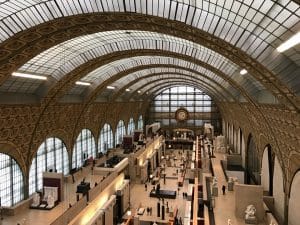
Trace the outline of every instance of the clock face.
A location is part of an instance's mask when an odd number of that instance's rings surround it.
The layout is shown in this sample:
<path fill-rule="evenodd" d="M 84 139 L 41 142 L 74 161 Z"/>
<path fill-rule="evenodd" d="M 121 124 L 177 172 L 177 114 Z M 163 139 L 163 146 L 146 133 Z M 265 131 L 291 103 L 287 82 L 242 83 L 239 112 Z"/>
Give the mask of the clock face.
<path fill-rule="evenodd" d="M 175 116 L 176 120 L 180 121 L 184 121 L 188 119 L 188 113 L 186 109 L 182 108 L 181 108 L 177 110 L 175 114 Z"/>

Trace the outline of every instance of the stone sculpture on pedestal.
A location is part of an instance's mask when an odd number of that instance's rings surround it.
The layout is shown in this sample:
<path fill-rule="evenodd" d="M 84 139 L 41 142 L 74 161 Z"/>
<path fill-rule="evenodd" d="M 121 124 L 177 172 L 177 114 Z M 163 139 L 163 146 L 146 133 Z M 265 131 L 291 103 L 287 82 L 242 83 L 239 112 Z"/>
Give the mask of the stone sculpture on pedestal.
<path fill-rule="evenodd" d="M 257 219 L 255 213 L 256 215 L 256 207 L 255 209 L 254 205 L 248 205 L 245 211 L 245 223 L 248 224 L 255 224 L 257 223 Z"/>

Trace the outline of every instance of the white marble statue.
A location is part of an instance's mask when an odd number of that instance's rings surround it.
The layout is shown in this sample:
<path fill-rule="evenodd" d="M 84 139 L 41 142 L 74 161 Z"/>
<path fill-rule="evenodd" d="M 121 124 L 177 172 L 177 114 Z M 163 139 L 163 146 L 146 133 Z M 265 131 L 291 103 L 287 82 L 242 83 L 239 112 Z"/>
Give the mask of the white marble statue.
<path fill-rule="evenodd" d="M 40 195 L 39 194 L 35 192 L 33 195 L 33 201 L 31 205 L 31 206 L 36 207 L 40 205 Z"/>
<path fill-rule="evenodd" d="M 256 222 L 256 209 L 254 205 L 248 205 L 245 211 L 245 221 L 246 223 L 255 224 Z"/>
<path fill-rule="evenodd" d="M 48 195 L 47 200 L 48 207 L 54 207 L 55 203 L 54 197 L 52 195 Z"/>
<path fill-rule="evenodd" d="M 213 177 L 212 187 L 213 185 L 213 187 L 217 187 L 217 178 L 215 177 Z"/>
<path fill-rule="evenodd" d="M 232 225 L 231 219 L 228 219 L 227 224 L 228 225 Z"/>

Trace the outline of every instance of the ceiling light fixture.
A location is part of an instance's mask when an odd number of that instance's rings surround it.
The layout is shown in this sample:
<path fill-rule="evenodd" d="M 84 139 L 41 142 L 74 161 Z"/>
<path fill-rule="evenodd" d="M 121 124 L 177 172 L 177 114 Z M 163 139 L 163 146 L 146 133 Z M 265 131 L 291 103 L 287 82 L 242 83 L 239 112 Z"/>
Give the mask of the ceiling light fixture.
<path fill-rule="evenodd" d="M 107 89 L 111 89 L 112 90 L 116 88 L 113 86 L 107 86 Z"/>
<path fill-rule="evenodd" d="M 127 92 L 131 91 L 131 89 L 127 88 L 126 91 Z"/>
<path fill-rule="evenodd" d="M 13 72 L 12 75 L 13 76 L 26 78 L 35 79 L 43 80 L 47 80 L 47 77 L 46 76 L 36 75 L 23 73 L 17 72 Z"/>
<path fill-rule="evenodd" d="M 136 92 L 140 94 L 142 92 L 139 90 Z"/>
<path fill-rule="evenodd" d="M 248 73 L 249 72 L 245 69 L 242 69 L 240 72 L 241 75 L 244 75 Z"/>
<path fill-rule="evenodd" d="M 89 86 L 91 85 L 91 83 L 79 81 L 76 81 L 77 86 L 78 85 Z"/>
<path fill-rule="evenodd" d="M 298 33 L 294 35 L 286 41 L 283 43 L 278 47 L 277 46 L 277 51 L 279 52 L 283 52 L 287 50 L 300 43 L 300 32 L 298 32 Z"/>

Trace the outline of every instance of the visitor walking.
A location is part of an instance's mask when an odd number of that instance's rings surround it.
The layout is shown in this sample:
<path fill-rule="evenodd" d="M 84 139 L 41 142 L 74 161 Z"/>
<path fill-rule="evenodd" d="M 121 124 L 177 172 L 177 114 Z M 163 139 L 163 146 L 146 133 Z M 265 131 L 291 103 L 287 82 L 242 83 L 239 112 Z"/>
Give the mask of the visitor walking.
<path fill-rule="evenodd" d="M 225 196 L 225 192 L 226 188 L 224 184 L 222 187 L 223 196 L 224 194 Z"/>

